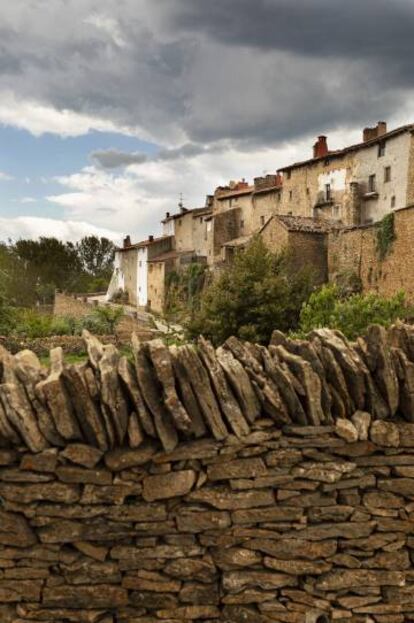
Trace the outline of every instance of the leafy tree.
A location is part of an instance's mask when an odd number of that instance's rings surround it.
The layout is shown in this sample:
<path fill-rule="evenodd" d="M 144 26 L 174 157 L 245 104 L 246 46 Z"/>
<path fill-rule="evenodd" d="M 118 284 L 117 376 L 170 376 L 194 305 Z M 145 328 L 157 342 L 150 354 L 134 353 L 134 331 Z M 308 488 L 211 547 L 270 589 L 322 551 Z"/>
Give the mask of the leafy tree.
<path fill-rule="evenodd" d="M 201 333 L 218 345 L 232 335 L 262 343 L 268 342 L 274 328 L 286 331 L 297 328 L 301 309 L 313 288 L 313 273 L 307 269 L 299 271 L 293 267 L 289 256 L 285 254 L 275 254 L 268 250 L 261 238 L 255 237 L 246 250 L 237 252 L 233 263 L 221 273 L 206 289 L 202 295 L 200 309 L 195 314 L 187 329 L 191 338 Z"/>
<path fill-rule="evenodd" d="M 351 340 L 364 333 L 370 324 L 377 324 L 388 326 L 398 319 L 403 319 L 413 314 L 406 302 L 404 293 L 400 292 L 391 298 L 385 298 L 373 293 L 369 294 L 355 294 L 343 299 L 336 285 L 325 285 L 311 295 L 308 302 L 303 306 L 300 316 L 300 331 L 306 334 L 314 328 L 328 327 L 342 331 Z"/>
<path fill-rule="evenodd" d="M 83 238 L 76 244 L 76 248 L 79 259 L 85 272 L 95 277 L 100 276 L 110 276 L 112 271 L 115 246 L 112 241 L 103 237 L 99 238 L 96 236 L 88 236 Z"/>

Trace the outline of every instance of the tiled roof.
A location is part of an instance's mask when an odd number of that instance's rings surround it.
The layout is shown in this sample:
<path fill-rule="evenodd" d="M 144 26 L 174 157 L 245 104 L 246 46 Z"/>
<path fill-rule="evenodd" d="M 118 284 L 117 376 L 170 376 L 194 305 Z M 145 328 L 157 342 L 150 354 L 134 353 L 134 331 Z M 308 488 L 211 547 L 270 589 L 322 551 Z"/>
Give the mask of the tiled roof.
<path fill-rule="evenodd" d="M 154 238 L 151 241 L 149 238 L 145 240 L 130 245 L 126 247 L 120 247 L 115 250 L 120 251 L 121 251 L 125 252 L 133 249 L 149 247 L 154 245 L 162 241 L 168 240 L 173 238 L 173 236 L 160 236 L 162 237 Z"/>
<path fill-rule="evenodd" d="M 335 229 L 341 229 L 343 226 L 336 221 L 331 221 L 326 219 L 300 216 L 286 215 L 276 215 L 272 218 L 276 219 L 280 222 L 290 231 L 294 231 L 310 233 L 326 233 Z"/>
<path fill-rule="evenodd" d="M 312 158 L 294 163 L 278 169 L 282 172 L 319 162 L 322 160 L 340 158 L 348 153 L 371 147 L 376 144 L 403 133 L 414 131 L 414 124 L 407 124 L 367 141 L 358 143 L 344 148 L 340 150 L 329 151 L 326 155 L 316 158 Z"/>

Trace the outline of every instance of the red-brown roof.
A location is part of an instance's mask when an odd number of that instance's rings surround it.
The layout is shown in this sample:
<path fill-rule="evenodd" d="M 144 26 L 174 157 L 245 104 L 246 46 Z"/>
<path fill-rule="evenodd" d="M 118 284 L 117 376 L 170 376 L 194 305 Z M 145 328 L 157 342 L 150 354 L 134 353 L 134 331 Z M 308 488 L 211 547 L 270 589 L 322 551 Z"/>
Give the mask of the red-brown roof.
<path fill-rule="evenodd" d="M 286 166 L 279 169 L 281 172 L 320 162 L 322 160 L 328 160 L 342 157 L 351 152 L 371 147 L 388 139 L 406 132 L 414 132 L 414 124 L 407 124 L 367 141 L 358 143 L 344 148 L 340 150 L 329 151 L 326 155 L 316 158 L 312 158 L 294 163 Z"/>

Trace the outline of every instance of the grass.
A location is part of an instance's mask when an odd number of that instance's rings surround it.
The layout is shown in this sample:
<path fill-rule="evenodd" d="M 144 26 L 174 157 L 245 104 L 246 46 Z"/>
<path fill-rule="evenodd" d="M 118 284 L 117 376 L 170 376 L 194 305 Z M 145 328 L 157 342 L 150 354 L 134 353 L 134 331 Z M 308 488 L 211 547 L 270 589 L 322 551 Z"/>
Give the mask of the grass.
<path fill-rule="evenodd" d="M 88 356 L 86 352 L 80 353 L 64 353 L 64 359 L 65 363 L 70 364 L 86 363 Z M 118 349 L 121 355 L 126 356 L 131 362 L 133 359 L 133 355 L 131 347 L 126 345 L 123 345 Z M 40 356 L 38 357 L 43 366 L 50 367 L 50 358 L 49 354 Z"/>

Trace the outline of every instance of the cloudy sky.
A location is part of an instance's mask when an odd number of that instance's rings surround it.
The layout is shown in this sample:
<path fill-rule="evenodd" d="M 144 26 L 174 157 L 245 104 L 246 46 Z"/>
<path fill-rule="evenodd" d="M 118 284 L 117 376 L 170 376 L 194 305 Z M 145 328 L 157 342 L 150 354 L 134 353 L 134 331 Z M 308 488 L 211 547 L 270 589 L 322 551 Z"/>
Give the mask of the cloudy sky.
<path fill-rule="evenodd" d="M 187 208 L 204 204 L 205 195 L 230 179 L 252 178 L 309 155 L 316 135 L 327 132 L 331 149 L 360 140 L 361 128 L 384 118 L 392 126 L 414 121 L 414 73 L 413 56 L 414 0 L 150 0 L 0 0 L 0 239 L 52 235 L 74 240 L 86 233 L 104 234 L 118 240 L 128 232 L 136 240 L 158 231 L 158 222 L 165 212 L 175 210 L 181 192 Z"/>

